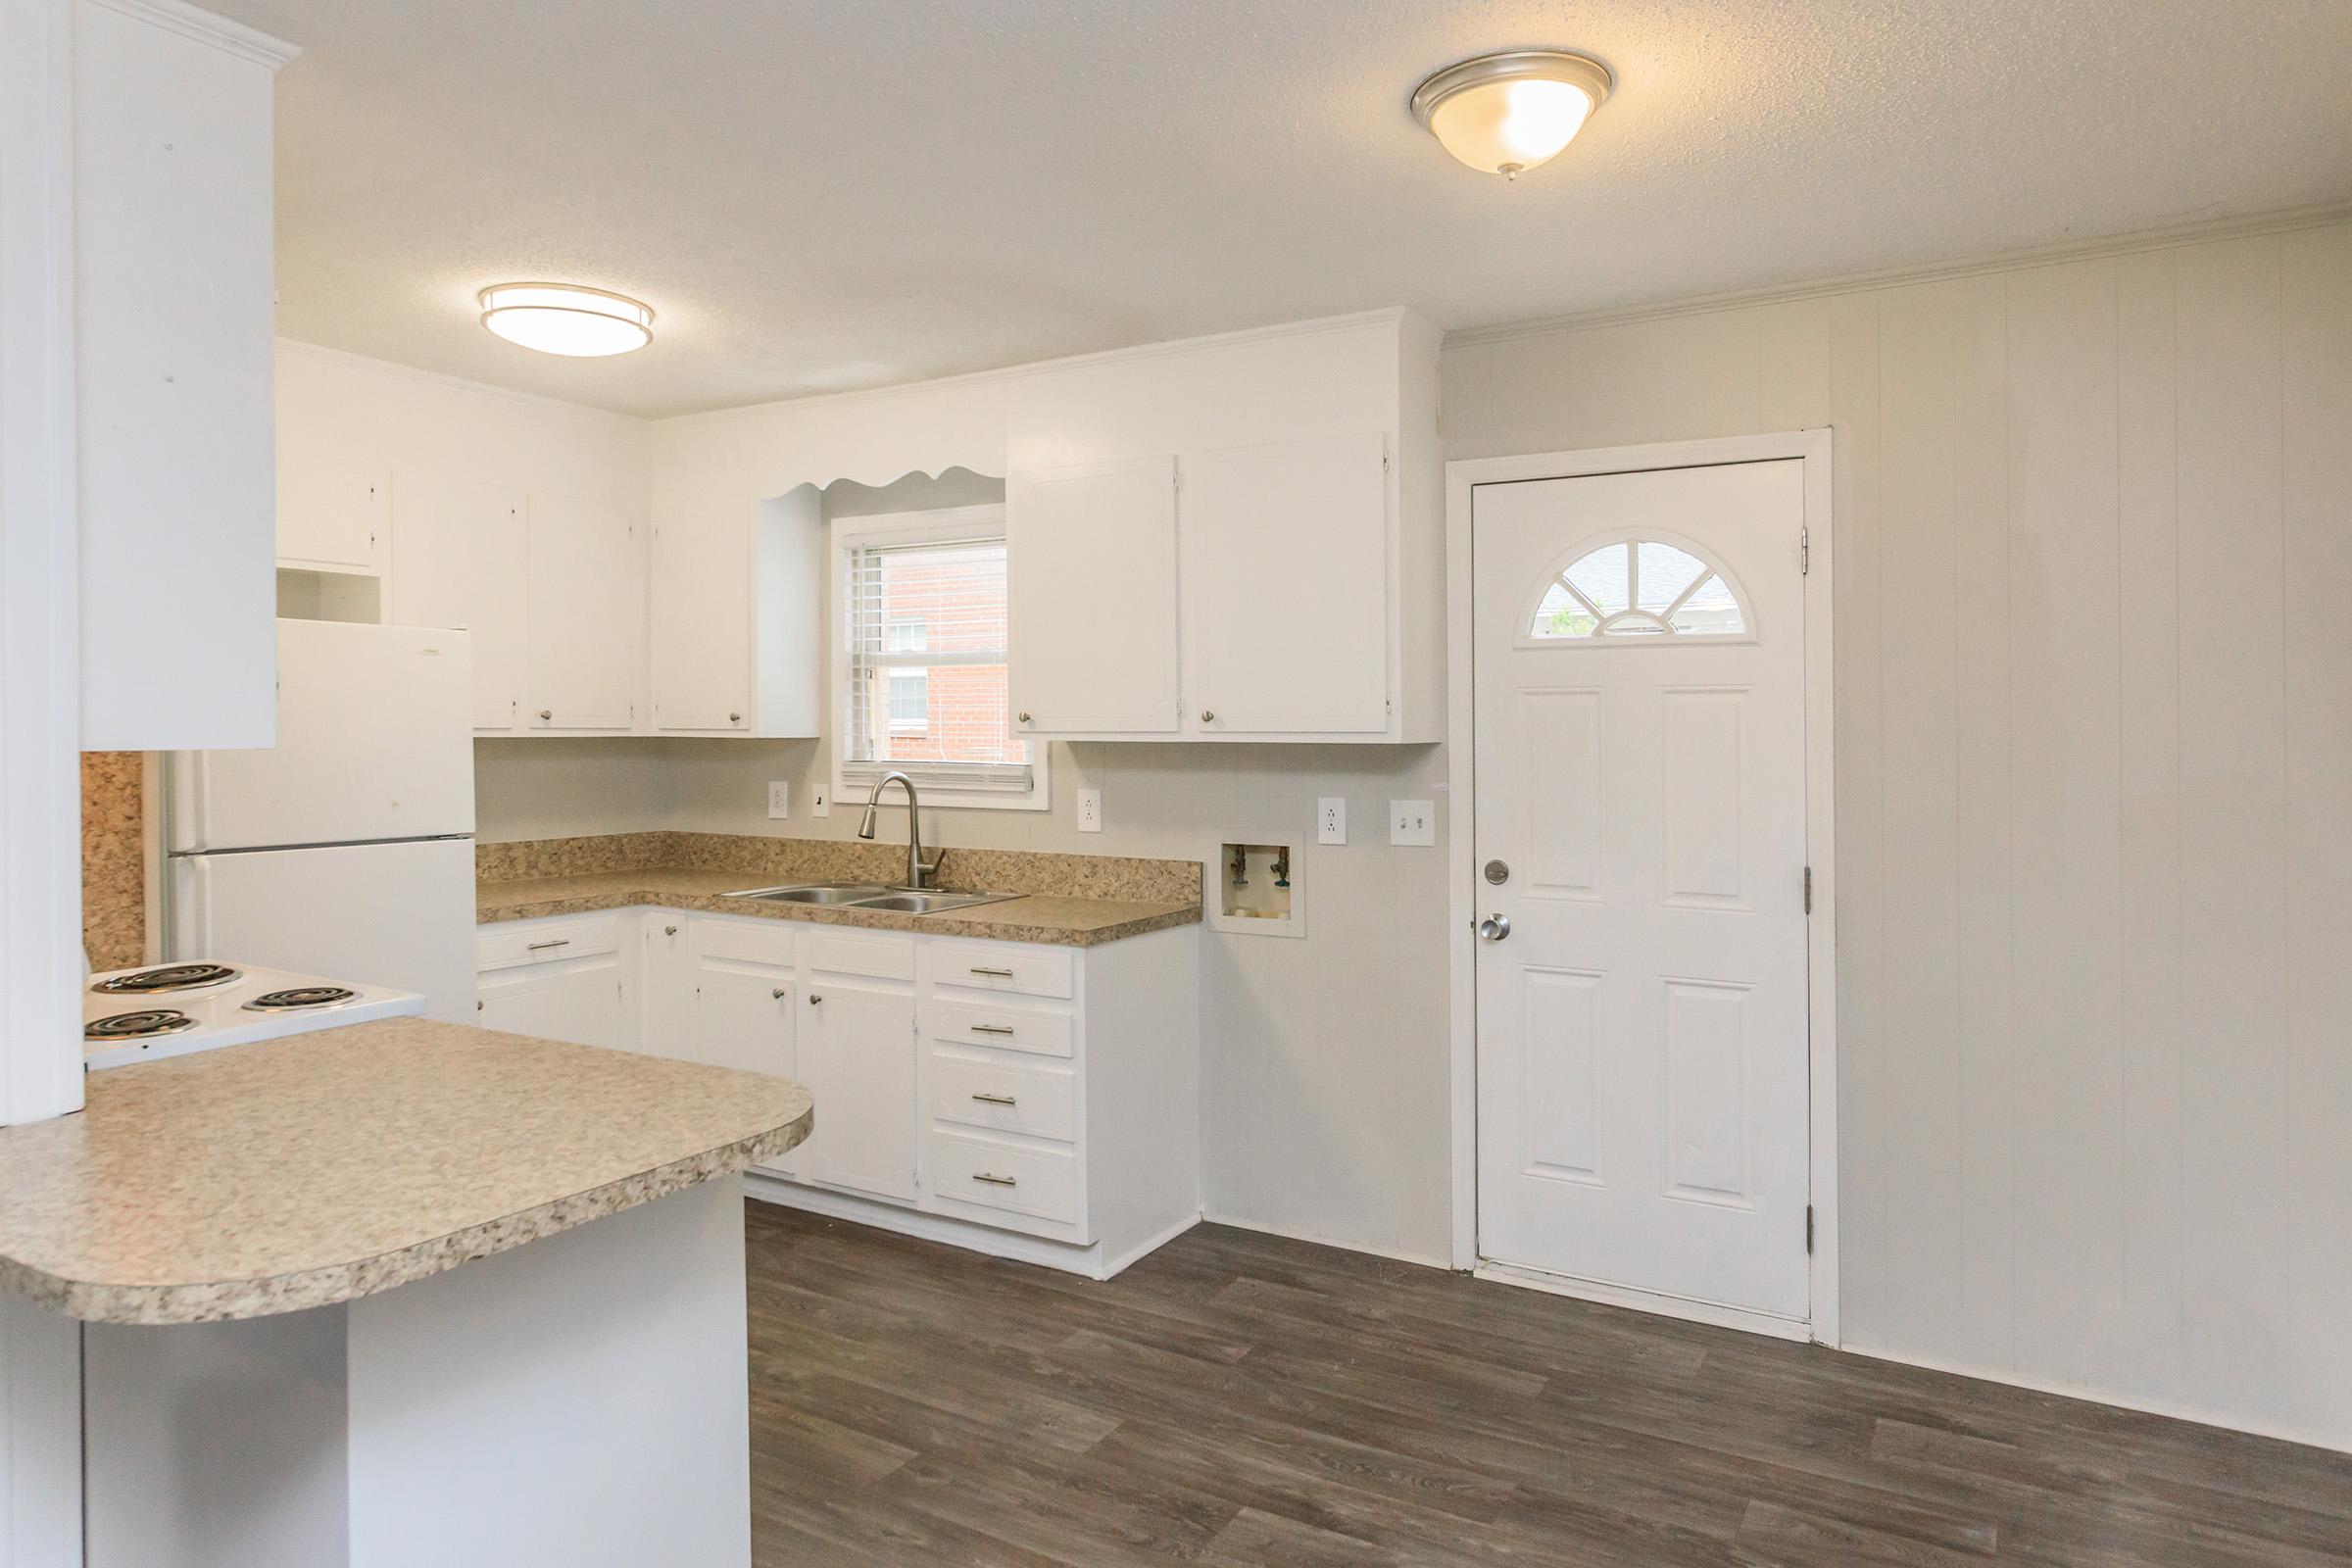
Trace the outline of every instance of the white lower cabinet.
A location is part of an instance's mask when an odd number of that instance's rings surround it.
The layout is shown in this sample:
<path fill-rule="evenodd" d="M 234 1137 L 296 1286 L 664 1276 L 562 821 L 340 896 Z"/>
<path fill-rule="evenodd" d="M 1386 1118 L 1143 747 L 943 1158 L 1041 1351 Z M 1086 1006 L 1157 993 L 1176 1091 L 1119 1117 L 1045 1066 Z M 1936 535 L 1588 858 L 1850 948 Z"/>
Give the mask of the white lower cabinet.
<path fill-rule="evenodd" d="M 606 914 L 511 923 L 485 928 L 477 938 L 477 1019 L 486 1028 L 584 1045 L 628 1050 L 637 1034 L 628 1005 L 629 956 L 624 949 L 624 927 L 633 925 L 633 916 Z"/>
<path fill-rule="evenodd" d="M 653 908 L 483 927 L 482 1020 L 490 1026 L 797 1078 L 810 1086 L 817 1111 L 810 1138 L 753 1184 L 754 1196 L 1106 1278 L 1199 1219 L 1199 927 L 1184 927 L 1078 950 Z M 600 1020 L 581 992 L 578 1016 L 552 1003 L 533 1013 L 528 999 L 600 961 L 623 970 L 611 1012 L 628 1028 L 587 1040 Z"/>

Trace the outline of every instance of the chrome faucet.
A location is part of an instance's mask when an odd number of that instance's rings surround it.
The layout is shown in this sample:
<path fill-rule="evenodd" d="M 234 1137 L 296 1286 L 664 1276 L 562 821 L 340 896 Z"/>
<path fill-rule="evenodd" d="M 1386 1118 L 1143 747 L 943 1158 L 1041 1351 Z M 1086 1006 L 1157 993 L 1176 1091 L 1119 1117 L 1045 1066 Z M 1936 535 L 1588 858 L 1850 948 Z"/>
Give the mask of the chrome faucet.
<path fill-rule="evenodd" d="M 914 782 L 902 771 L 892 770 L 878 780 L 871 792 L 857 837 L 870 841 L 876 838 L 876 814 L 883 790 L 894 781 L 903 786 L 906 794 L 909 824 L 907 872 L 905 886 L 909 889 L 924 889 L 944 857 L 944 850 L 935 851 L 927 859 L 923 854 L 919 826 L 919 804 Z"/>

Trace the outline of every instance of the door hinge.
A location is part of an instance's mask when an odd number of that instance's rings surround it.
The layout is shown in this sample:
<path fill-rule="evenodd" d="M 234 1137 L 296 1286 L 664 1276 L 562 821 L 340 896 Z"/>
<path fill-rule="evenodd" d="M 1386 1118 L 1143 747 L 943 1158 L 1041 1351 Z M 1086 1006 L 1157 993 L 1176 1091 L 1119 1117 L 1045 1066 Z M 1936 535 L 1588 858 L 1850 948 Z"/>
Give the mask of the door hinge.
<path fill-rule="evenodd" d="M 1809 528 L 1800 528 L 1800 574 L 1809 574 Z"/>
<path fill-rule="evenodd" d="M 1808 915 L 1813 911 L 1813 875 L 1809 865 L 1803 869 L 1802 890 L 1803 912 Z"/>
<path fill-rule="evenodd" d="M 1805 1250 L 1809 1256 L 1814 1250 L 1815 1218 L 1813 1205 L 1807 1204 L 1805 1210 Z"/>

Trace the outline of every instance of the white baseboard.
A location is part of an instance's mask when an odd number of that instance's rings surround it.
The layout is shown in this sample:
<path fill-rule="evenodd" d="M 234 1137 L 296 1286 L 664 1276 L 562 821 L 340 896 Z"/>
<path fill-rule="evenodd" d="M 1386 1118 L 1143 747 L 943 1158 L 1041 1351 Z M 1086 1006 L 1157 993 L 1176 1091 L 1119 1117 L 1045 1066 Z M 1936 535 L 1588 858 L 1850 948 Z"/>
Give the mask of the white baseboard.
<path fill-rule="evenodd" d="M 2352 1428 L 2329 1432 L 2259 1420 L 2188 1402 L 2128 1395 L 1981 1365 L 1913 1354 L 1880 1347 L 1847 1343 L 1839 1348 L 1870 1358 L 2174 1419 L 2324 1449 L 2352 1453 Z"/>
<path fill-rule="evenodd" d="M 1101 1243 L 1077 1246 L 800 1184 L 755 1169 L 745 1173 L 745 1196 L 763 1201 L 870 1226 L 898 1234 L 1102 1280 L 1115 1276 L 1140 1258 L 1200 1223 L 1199 1216 L 1188 1215 L 1165 1231 L 1117 1257 L 1106 1259 Z"/>
<path fill-rule="evenodd" d="M 1394 1250 L 1322 1234 L 1211 1212 L 1203 1212 L 1202 1222 L 1246 1230 L 1294 1241 L 1333 1248 L 1428 1267 L 1451 1269 L 1447 1260 L 1433 1254 Z"/>
<path fill-rule="evenodd" d="M 1514 1285 L 1555 1295 L 1780 1339 L 1807 1343 L 1814 1341 L 1811 1324 L 1754 1311 L 1578 1279 L 1512 1265 L 1485 1262 L 1473 1271 L 1477 1278 Z"/>

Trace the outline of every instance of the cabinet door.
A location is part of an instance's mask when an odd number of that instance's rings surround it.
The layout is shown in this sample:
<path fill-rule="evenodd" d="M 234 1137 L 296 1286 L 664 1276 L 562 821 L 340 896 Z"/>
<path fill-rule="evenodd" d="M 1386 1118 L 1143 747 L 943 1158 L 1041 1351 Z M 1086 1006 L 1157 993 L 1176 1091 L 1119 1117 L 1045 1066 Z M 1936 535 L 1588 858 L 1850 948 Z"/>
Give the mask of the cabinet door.
<path fill-rule="evenodd" d="M 526 646 L 525 590 L 528 563 L 522 490 L 404 470 L 395 476 L 392 620 L 403 624 L 458 627 L 469 631 L 473 663 L 473 724 L 477 731 L 506 732 L 517 727 L 521 714 Z"/>
<path fill-rule="evenodd" d="M 809 1026 L 802 1039 L 801 1071 L 819 1107 L 817 1129 L 796 1154 L 802 1175 L 810 1180 L 909 1202 L 916 1198 L 918 1131 L 913 996 L 817 976 L 808 983 L 808 1001 L 801 1006 Z"/>
<path fill-rule="evenodd" d="M 477 1018 L 486 1028 L 540 1038 L 612 1049 L 627 1049 L 629 1032 L 625 1020 L 621 963 L 616 954 L 593 958 L 504 969 L 483 974 L 479 979 Z"/>
<path fill-rule="evenodd" d="M 146 750 L 270 747 L 274 731 L 273 356 L 271 68 L 183 28 L 168 8 L 73 6 L 73 202 L 78 504 L 81 737 L 84 749 Z M 9 180 L 39 181 L 38 160 L 17 138 L 18 103 L 10 102 Z M 10 398 L 19 396 L 18 342 L 9 342 Z M 29 292 L 45 287 L 39 259 L 24 259 Z M 12 300 L 19 285 L 17 235 L 7 247 Z M 42 461 L 30 449 L 8 453 L 9 467 Z M 60 190 L 27 197 L 49 205 L 66 196 Z"/>
<path fill-rule="evenodd" d="M 701 959 L 694 970 L 688 1047 L 695 1061 L 786 1078 L 801 1078 L 803 1071 L 797 1045 L 798 1013 L 809 1010 L 802 1002 L 802 989 L 792 971 L 746 964 L 730 959 Z M 801 1169 L 808 1144 L 782 1157 L 763 1166 L 791 1176 Z"/>
<path fill-rule="evenodd" d="M 714 502 L 662 517 L 655 526 L 650 544 L 649 636 L 654 728 L 662 731 L 748 731 L 752 710 L 753 566 L 747 507 Z"/>
<path fill-rule="evenodd" d="M 534 491 L 528 497 L 528 681 L 525 727 L 569 730 L 626 730 L 633 725 L 635 630 L 641 588 L 632 525 L 617 506 L 596 499 Z"/>
<path fill-rule="evenodd" d="M 1006 487 L 1010 684 L 1016 730 L 1040 734 L 1174 732 L 1179 724 L 1175 461 L 1152 459 L 1011 476 Z"/>
<path fill-rule="evenodd" d="M 1378 733 L 1389 727 L 1390 535 L 1385 437 L 1376 433 L 1190 454 L 1181 463 L 1185 722 L 1193 734 L 1267 737 L 1327 733 Z"/>
<path fill-rule="evenodd" d="M 378 574 L 389 543 L 393 486 L 389 473 L 318 454 L 280 450 L 277 471 L 276 551 L 280 565 Z"/>

